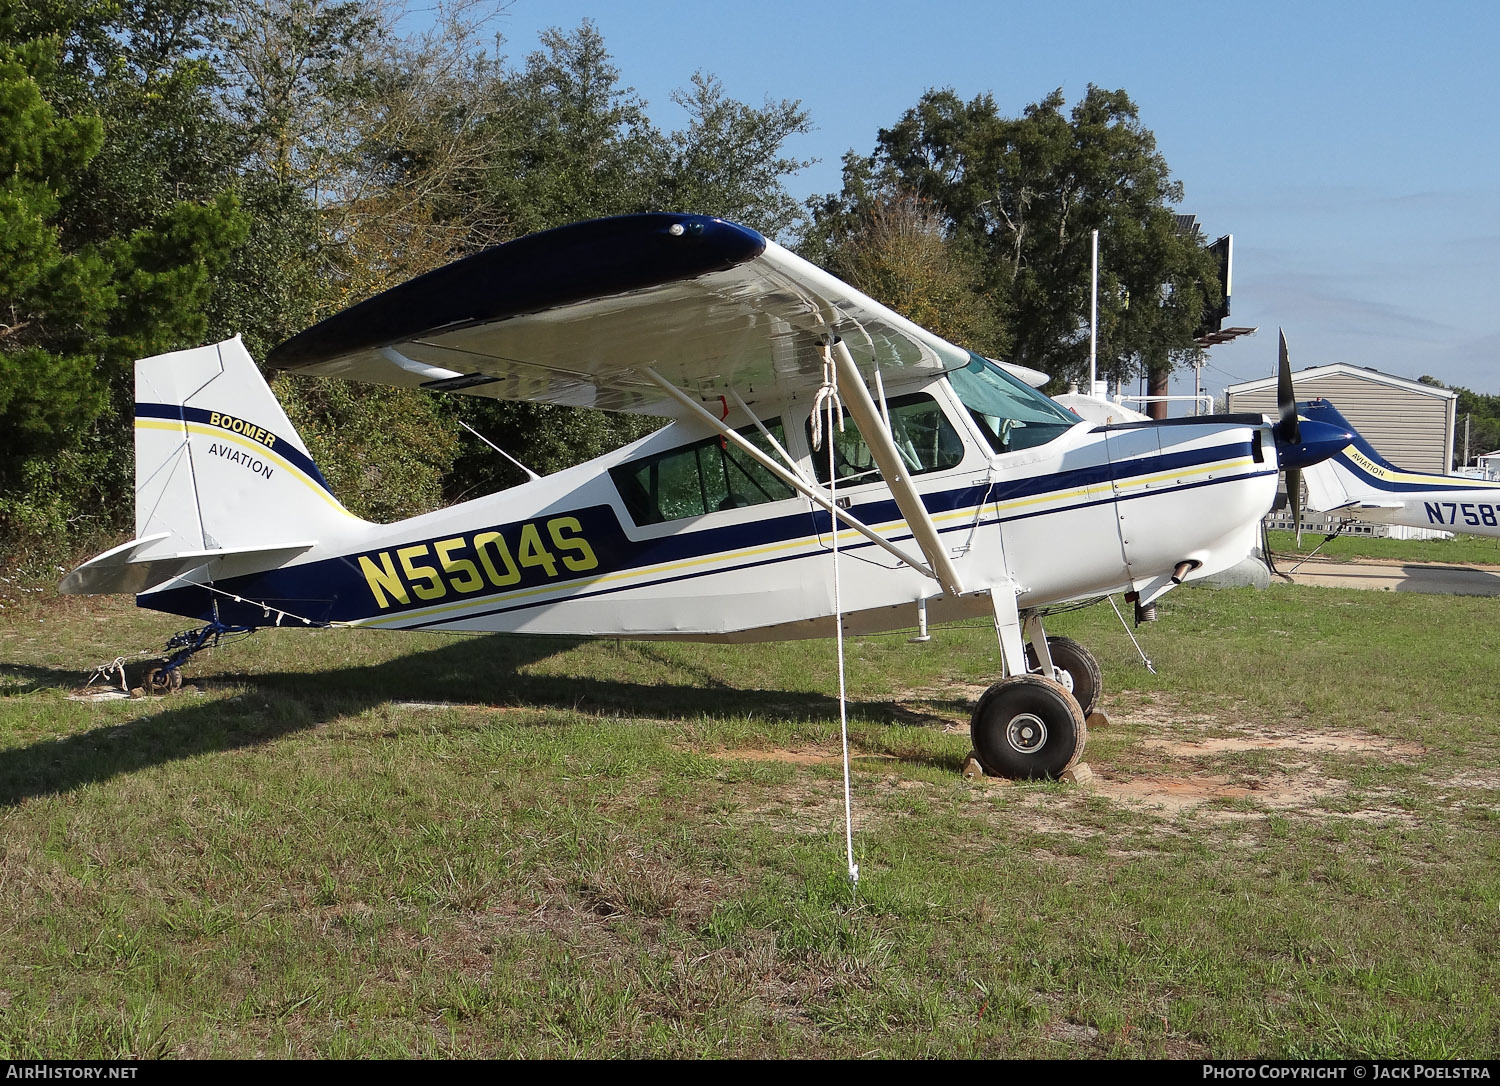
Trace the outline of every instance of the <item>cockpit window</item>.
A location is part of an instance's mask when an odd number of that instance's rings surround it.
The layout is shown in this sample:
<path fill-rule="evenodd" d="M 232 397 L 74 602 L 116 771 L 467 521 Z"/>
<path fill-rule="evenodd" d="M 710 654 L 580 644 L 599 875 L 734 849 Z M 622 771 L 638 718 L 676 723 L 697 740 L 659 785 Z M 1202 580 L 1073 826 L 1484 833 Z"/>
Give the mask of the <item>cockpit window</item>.
<path fill-rule="evenodd" d="M 611 468 L 610 474 L 634 522 L 642 526 L 775 501 L 794 496 L 794 491 L 739 447 L 717 436 L 693 444 L 642 458 Z M 737 431 L 774 460 L 778 456 L 758 429 L 750 427 Z M 784 435 L 780 419 L 765 423 L 767 429 L 784 447 Z"/>
<path fill-rule="evenodd" d="M 918 474 L 954 467 L 964 458 L 963 441 L 932 396 L 919 393 L 890 399 L 887 404 L 890 428 L 896 448 L 911 473 Z M 872 482 L 880 475 L 870 449 L 845 409 L 845 429 L 832 435 L 836 468 L 840 483 Z M 813 452 L 812 459 L 819 481 L 825 485 L 829 483 L 829 454 L 826 446 Z M 808 427 L 809 447 L 813 443 L 810 421 Z"/>
<path fill-rule="evenodd" d="M 973 355 L 968 366 L 949 372 L 947 376 L 956 394 L 975 420 L 996 452 L 1010 452 L 1042 445 L 1053 440 L 1078 423 L 1079 419 L 1045 396 L 1009 374 L 988 359 Z"/>

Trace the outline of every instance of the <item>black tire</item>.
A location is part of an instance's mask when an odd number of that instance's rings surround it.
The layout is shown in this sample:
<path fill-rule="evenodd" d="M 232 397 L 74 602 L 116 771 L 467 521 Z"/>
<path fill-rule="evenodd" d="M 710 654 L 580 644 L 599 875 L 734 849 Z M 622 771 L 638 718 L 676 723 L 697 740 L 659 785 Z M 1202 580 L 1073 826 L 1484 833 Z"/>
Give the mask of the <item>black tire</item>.
<path fill-rule="evenodd" d="M 143 689 L 146 694 L 157 696 L 173 693 L 180 689 L 182 681 L 180 669 L 157 666 L 147 670 L 143 680 Z"/>
<path fill-rule="evenodd" d="M 1076 764 L 1085 749 L 1087 730 L 1082 710 L 1072 695 L 1057 681 L 1036 674 L 1011 677 L 991 686 L 980 699 L 971 719 L 971 737 L 975 753 L 988 775 L 1013 779 L 1054 779 Z"/>
<path fill-rule="evenodd" d="M 1089 650 L 1081 644 L 1067 637 L 1048 636 L 1046 640 L 1054 667 L 1061 675 L 1050 676 L 1056 678 L 1072 693 L 1086 718 L 1097 709 L 1103 691 L 1102 674 L 1098 661 Z M 1025 648 L 1028 671 L 1039 673 L 1040 665 L 1034 648 L 1029 642 Z"/>

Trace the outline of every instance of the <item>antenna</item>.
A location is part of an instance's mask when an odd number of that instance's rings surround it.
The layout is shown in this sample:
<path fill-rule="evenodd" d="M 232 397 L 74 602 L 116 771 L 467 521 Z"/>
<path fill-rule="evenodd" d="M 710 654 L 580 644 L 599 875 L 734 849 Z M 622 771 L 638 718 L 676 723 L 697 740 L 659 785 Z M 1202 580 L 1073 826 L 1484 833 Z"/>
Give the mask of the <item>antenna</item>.
<path fill-rule="evenodd" d="M 525 474 L 530 482 L 540 479 L 541 477 L 497 445 L 485 437 L 472 427 L 462 420 L 457 420 L 459 424 L 511 463 Z"/>
<path fill-rule="evenodd" d="M 1097 395 L 1097 334 L 1098 312 L 1098 247 L 1099 233 L 1096 228 L 1092 233 L 1091 309 L 1090 326 L 1090 348 L 1089 363 L 1090 371 L 1088 393 L 1091 397 Z"/>

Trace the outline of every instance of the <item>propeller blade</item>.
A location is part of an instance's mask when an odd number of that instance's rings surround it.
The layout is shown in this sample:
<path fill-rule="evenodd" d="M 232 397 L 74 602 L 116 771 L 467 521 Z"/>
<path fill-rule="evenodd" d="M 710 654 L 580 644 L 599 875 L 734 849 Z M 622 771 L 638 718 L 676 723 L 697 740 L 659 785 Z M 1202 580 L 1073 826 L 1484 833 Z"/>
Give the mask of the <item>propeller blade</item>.
<path fill-rule="evenodd" d="M 1300 427 L 1298 418 L 1286 339 L 1282 330 L 1279 345 L 1277 398 L 1279 418 L 1276 429 L 1276 438 L 1280 443 L 1296 445 L 1300 440 Z"/>
<path fill-rule="evenodd" d="M 1289 506 L 1294 523 L 1296 545 L 1300 549 L 1302 542 L 1302 469 L 1298 467 L 1288 467 L 1286 471 L 1286 481 Z"/>

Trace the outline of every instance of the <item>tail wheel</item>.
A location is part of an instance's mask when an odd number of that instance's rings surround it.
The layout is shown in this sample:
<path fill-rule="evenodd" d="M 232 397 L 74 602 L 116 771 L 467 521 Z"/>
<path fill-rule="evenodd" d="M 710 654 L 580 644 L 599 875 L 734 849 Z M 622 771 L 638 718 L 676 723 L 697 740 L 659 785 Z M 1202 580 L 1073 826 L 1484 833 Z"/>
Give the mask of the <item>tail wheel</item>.
<path fill-rule="evenodd" d="M 180 669 L 161 666 L 156 666 L 147 671 L 143 680 L 143 686 L 144 692 L 150 695 L 164 695 L 176 692 L 181 688 L 182 678 Z"/>
<path fill-rule="evenodd" d="M 1087 733 L 1084 715 L 1074 696 L 1057 681 L 1038 675 L 1013 676 L 993 685 L 982 695 L 971 719 L 971 737 L 977 757 L 987 774 L 1014 779 L 1055 779 L 1078 762 L 1085 748 Z"/>
<path fill-rule="evenodd" d="M 1054 678 L 1072 693 L 1086 718 L 1096 710 L 1103 689 L 1101 668 L 1093 654 L 1081 644 L 1067 637 L 1047 636 L 1046 641 L 1054 667 Z M 1039 672 L 1040 664 L 1034 647 L 1028 643 L 1025 649 L 1028 671 Z"/>

